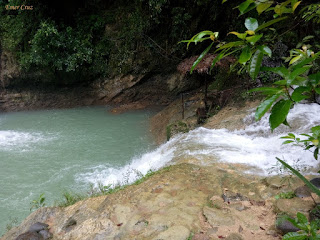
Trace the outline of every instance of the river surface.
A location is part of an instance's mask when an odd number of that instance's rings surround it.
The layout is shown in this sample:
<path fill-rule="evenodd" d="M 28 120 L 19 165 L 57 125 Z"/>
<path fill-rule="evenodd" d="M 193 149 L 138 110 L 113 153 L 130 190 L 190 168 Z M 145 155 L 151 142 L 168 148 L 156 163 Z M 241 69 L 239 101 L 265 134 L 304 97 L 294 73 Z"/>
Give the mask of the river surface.
<path fill-rule="evenodd" d="M 30 214 L 30 202 L 38 198 L 40 194 L 44 193 L 46 205 L 53 205 L 54 201 L 61 200 L 63 192 L 67 191 L 80 192 L 89 192 L 91 181 L 98 185 L 102 169 L 109 169 L 111 175 L 103 176 L 112 178 L 112 174 L 116 174 L 116 179 L 112 182 L 116 184 L 117 180 L 125 178 L 121 172 L 118 176 L 116 170 L 130 163 L 133 157 L 137 158 L 154 147 L 148 131 L 148 119 L 152 113 L 144 111 L 138 111 L 115 115 L 109 113 L 106 107 L 86 107 L 74 109 L 5 113 L 0 114 L 0 236 L 4 233 L 7 225 L 12 221 L 20 221 Z M 90 181 L 86 180 L 90 175 Z"/>

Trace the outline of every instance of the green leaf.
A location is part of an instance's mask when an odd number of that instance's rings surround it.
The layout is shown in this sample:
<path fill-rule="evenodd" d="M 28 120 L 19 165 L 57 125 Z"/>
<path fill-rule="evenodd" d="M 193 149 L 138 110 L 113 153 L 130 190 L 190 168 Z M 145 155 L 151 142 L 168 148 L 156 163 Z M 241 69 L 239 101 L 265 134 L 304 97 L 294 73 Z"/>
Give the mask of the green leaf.
<path fill-rule="evenodd" d="M 304 240 L 308 239 L 308 234 L 306 233 L 290 232 L 286 234 L 282 237 L 282 240 Z"/>
<path fill-rule="evenodd" d="M 299 1 L 295 3 L 292 7 L 292 11 L 294 12 L 295 10 L 301 2 L 302 1 Z"/>
<path fill-rule="evenodd" d="M 300 62 L 299 63 L 292 66 L 289 68 L 293 70 L 298 69 L 310 63 L 316 59 L 313 58 L 309 58 L 305 59 Z"/>
<path fill-rule="evenodd" d="M 262 45 L 264 46 L 260 46 L 256 47 L 262 52 L 263 52 L 263 54 L 268 56 L 271 57 L 272 56 L 272 52 L 270 48 L 268 46 Z"/>
<path fill-rule="evenodd" d="M 242 3 L 238 6 L 240 12 L 242 15 L 245 11 L 253 1 L 252 0 L 248 0 Z"/>
<path fill-rule="evenodd" d="M 239 62 L 240 64 L 244 64 L 250 59 L 252 54 L 251 52 L 251 48 L 249 46 L 245 46 L 247 47 L 243 48 L 241 53 L 239 57 Z"/>
<path fill-rule="evenodd" d="M 260 71 L 260 69 L 263 57 L 263 53 L 259 50 L 256 50 L 256 51 L 251 59 L 249 66 L 249 74 L 252 79 L 255 80 Z"/>
<path fill-rule="evenodd" d="M 256 8 L 257 11 L 259 15 L 266 10 L 272 5 L 272 2 L 267 2 L 263 3 L 260 3 Z"/>
<path fill-rule="evenodd" d="M 318 85 L 320 82 L 320 72 L 314 74 L 312 74 L 308 76 L 310 83 L 314 86 Z"/>
<path fill-rule="evenodd" d="M 310 66 L 306 66 L 304 67 L 303 67 L 296 69 L 291 73 L 290 74 L 287 80 L 287 84 L 289 85 L 293 84 L 292 83 L 296 78 L 298 76 L 304 73 L 312 67 Z"/>
<path fill-rule="evenodd" d="M 255 1 L 251 0 L 246 0 L 245 2 L 241 3 L 238 7 L 241 14 L 244 14 L 252 9 L 253 8 L 249 6 Z"/>
<path fill-rule="evenodd" d="M 213 41 L 200 55 L 193 64 L 190 70 L 191 75 L 192 73 L 195 68 L 201 61 L 211 48 L 213 44 Z"/>
<path fill-rule="evenodd" d="M 314 89 L 317 94 L 320 94 L 320 88 L 316 88 Z"/>
<path fill-rule="evenodd" d="M 233 42 L 230 42 L 226 44 L 225 44 L 217 49 L 216 52 L 221 50 L 223 49 L 235 47 L 240 46 L 246 44 L 242 41 L 237 41 Z"/>
<path fill-rule="evenodd" d="M 272 84 L 277 85 L 284 85 L 282 86 L 286 85 L 287 81 L 285 80 L 280 80 L 275 82 Z"/>
<path fill-rule="evenodd" d="M 235 35 L 239 38 L 243 40 L 246 38 L 247 34 L 246 32 L 244 33 L 240 33 L 233 31 L 234 32 L 229 32 L 229 34 L 231 34 Z"/>
<path fill-rule="evenodd" d="M 319 125 L 311 128 L 311 132 L 317 136 L 320 136 L 320 126 Z"/>
<path fill-rule="evenodd" d="M 298 102 L 302 101 L 302 100 L 310 98 L 310 90 L 311 90 L 310 87 L 298 86 L 300 87 L 295 88 L 294 92 L 292 93 L 291 97 L 293 101 Z M 304 95 L 304 93 L 308 93 L 309 95 Z"/>
<path fill-rule="evenodd" d="M 319 147 L 318 149 L 317 147 L 314 151 L 314 155 L 313 153 L 315 159 L 318 160 Z"/>
<path fill-rule="evenodd" d="M 285 121 L 291 107 L 292 103 L 292 101 L 290 100 L 283 100 L 283 99 L 279 101 L 272 107 L 271 114 L 269 118 L 269 122 L 271 129 L 272 131 Z"/>
<path fill-rule="evenodd" d="M 275 95 L 274 95 L 262 102 L 257 108 L 255 114 L 255 119 L 256 121 L 260 120 L 263 115 L 268 111 L 274 102 L 278 99 L 281 94 L 277 94 Z"/>
<path fill-rule="evenodd" d="M 204 38 L 204 37 L 209 35 L 210 36 L 212 35 L 216 37 L 218 36 L 218 32 L 214 32 L 208 30 L 204 31 L 203 31 L 199 33 L 198 33 L 191 38 L 190 40 L 184 40 L 179 42 L 185 42 L 189 43 L 187 45 L 187 50 L 189 46 L 192 42 L 196 44 L 199 42 L 201 42 L 205 40 L 210 39 L 210 37 L 208 37 Z"/>
<path fill-rule="evenodd" d="M 245 25 L 248 30 L 255 31 L 259 26 L 258 21 L 254 18 L 250 18 L 252 17 L 245 19 Z"/>
<path fill-rule="evenodd" d="M 270 71 L 275 73 L 279 75 L 284 78 L 286 78 L 289 74 L 288 68 L 287 70 L 285 67 L 262 67 L 261 70 L 264 71 Z"/>
<path fill-rule="evenodd" d="M 261 25 L 257 28 L 255 32 L 257 32 L 276 23 L 283 20 L 287 18 L 288 17 L 281 17 L 283 18 L 279 18 L 271 20 Z"/>
<path fill-rule="evenodd" d="M 260 88 L 255 88 L 248 91 L 249 93 L 254 92 L 258 92 L 258 91 L 262 92 L 262 94 L 268 95 L 272 95 L 281 93 L 283 91 L 282 88 L 266 87 L 258 87 Z"/>
<path fill-rule="evenodd" d="M 295 57 L 290 60 L 289 65 L 293 64 L 302 58 L 302 55 L 299 55 Z"/>
<path fill-rule="evenodd" d="M 264 34 L 261 34 L 257 35 L 251 36 L 244 38 L 253 45 L 258 41 L 260 40 L 263 35 Z"/>
<path fill-rule="evenodd" d="M 307 217 L 303 214 L 299 212 L 297 214 L 297 219 L 298 219 L 300 223 L 307 224 L 308 224 L 308 220 Z"/>
<path fill-rule="evenodd" d="M 287 168 L 298 177 L 299 177 L 301 181 L 302 180 L 311 191 L 315 193 L 319 196 L 320 196 L 320 190 L 314 185 L 309 181 L 301 174 L 296 170 L 282 160 L 278 158 L 276 158 L 279 162 Z"/>
<path fill-rule="evenodd" d="M 288 144 L 294 142 L 293 140 L 287 140 L 282 143 L 283 144 Z"/>

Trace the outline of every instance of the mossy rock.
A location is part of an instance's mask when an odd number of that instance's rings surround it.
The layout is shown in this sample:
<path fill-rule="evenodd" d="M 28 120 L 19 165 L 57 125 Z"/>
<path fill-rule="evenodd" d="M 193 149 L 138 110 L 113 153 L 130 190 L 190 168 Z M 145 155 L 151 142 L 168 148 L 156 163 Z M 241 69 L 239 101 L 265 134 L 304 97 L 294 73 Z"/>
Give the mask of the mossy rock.
<path fill-rule="evenodd" d="M 186 133 L 190 131 L 190 128 L 187 123 L 181 121 L 177 121 L 171 124 L 167 125 L 166 129 L 167 141 L 170 140 L 171 137 L 179 133 Z"/>

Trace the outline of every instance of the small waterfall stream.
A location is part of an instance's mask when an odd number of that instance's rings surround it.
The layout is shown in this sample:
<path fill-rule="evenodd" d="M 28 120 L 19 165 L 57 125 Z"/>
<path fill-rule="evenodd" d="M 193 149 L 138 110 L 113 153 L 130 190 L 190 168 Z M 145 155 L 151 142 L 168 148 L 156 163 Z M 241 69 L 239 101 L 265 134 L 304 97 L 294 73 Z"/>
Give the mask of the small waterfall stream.
<path fill-rule="evenodd" d="M 279 170 L 280 164 L 277 162 L 276 157 L 283 159 L 288 163 L 306 172 L 314 172 L 318 170 L 319 163 L 313 157 L 312 151 L 304 151 L 301 147 L 290 145 L 282 145 L 284 140 L 279 138 L 290 132 L 295 134 L 308 133 L 313 126 L 320 125 L 320 105 L 316 104 L 297 104 L 290 112 L 288 116 L 288 121 L 291 128 L 283 125 L 278 128 L 272 133 L 269 127 L 268 119 L 269 115 L 267 114 L 257 123 L 254 119 L 254 108 L 244 120 L 246 126 L 244 130 L 229 131 L 225 129 L 214 129 L 198 128 L 186 134 L 176 136 L 153 151 L 134 158 L 131 163 L 121 168 L 116 169 L 107 167 L 97 168 L 89 172 L 78 175 L 78 181 L 90 182 L 97 185 L 99 182 L 105 185 L 122 183 L 125 176 L 125 183 L 134 181 L 138 172 L 145 174 L 151 169 L 156 170 L 168 164 L 186 162 L 192 162 L 204 165 L 208 165 L 219 162 L 239 163 L 252 166 L 252 170 L 248 170 L 248 174 L 271 175 L 279 174 Z"/>

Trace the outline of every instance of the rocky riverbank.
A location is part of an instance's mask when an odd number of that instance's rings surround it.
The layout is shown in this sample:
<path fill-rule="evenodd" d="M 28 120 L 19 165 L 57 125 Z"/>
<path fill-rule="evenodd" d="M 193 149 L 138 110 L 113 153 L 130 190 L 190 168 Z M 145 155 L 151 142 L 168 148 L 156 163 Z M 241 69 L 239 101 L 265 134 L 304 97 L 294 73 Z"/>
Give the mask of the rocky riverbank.
<path fill-rule="evenodd" d="M 132 185 L 117 193 L 85 200 L 65 208 L 56 207 L 48 208 L 42 208 L 32 213 L 19 227 L 11 229 L 1 240 L 15 239 L 20 235 L 28 231 L 31 225 L 37 222 L 49 224 L 49 230 L 54 239 L 165 239 L 176 240 L 197 239 L 281 239 L 280 235 L 275 226 L 277 213 L 287 212 L 292 215 L 299 211 L 307 214 L 314 204 L 310 197 L 289 199 L 280 199 L 276 200 L 274 196 L 280 192 L 292 190 L 293 186 L 301 185 L 298 179 L 292 179 L 292 187 L 282 183 L 279 177 L 266 178 L 243 174 L 244 167 L 240 165 L 224 164 L 219 164 L 203 167 L 193 164 L 182 163 L 177 165 L 165 168 L 139 185 Z"/>

